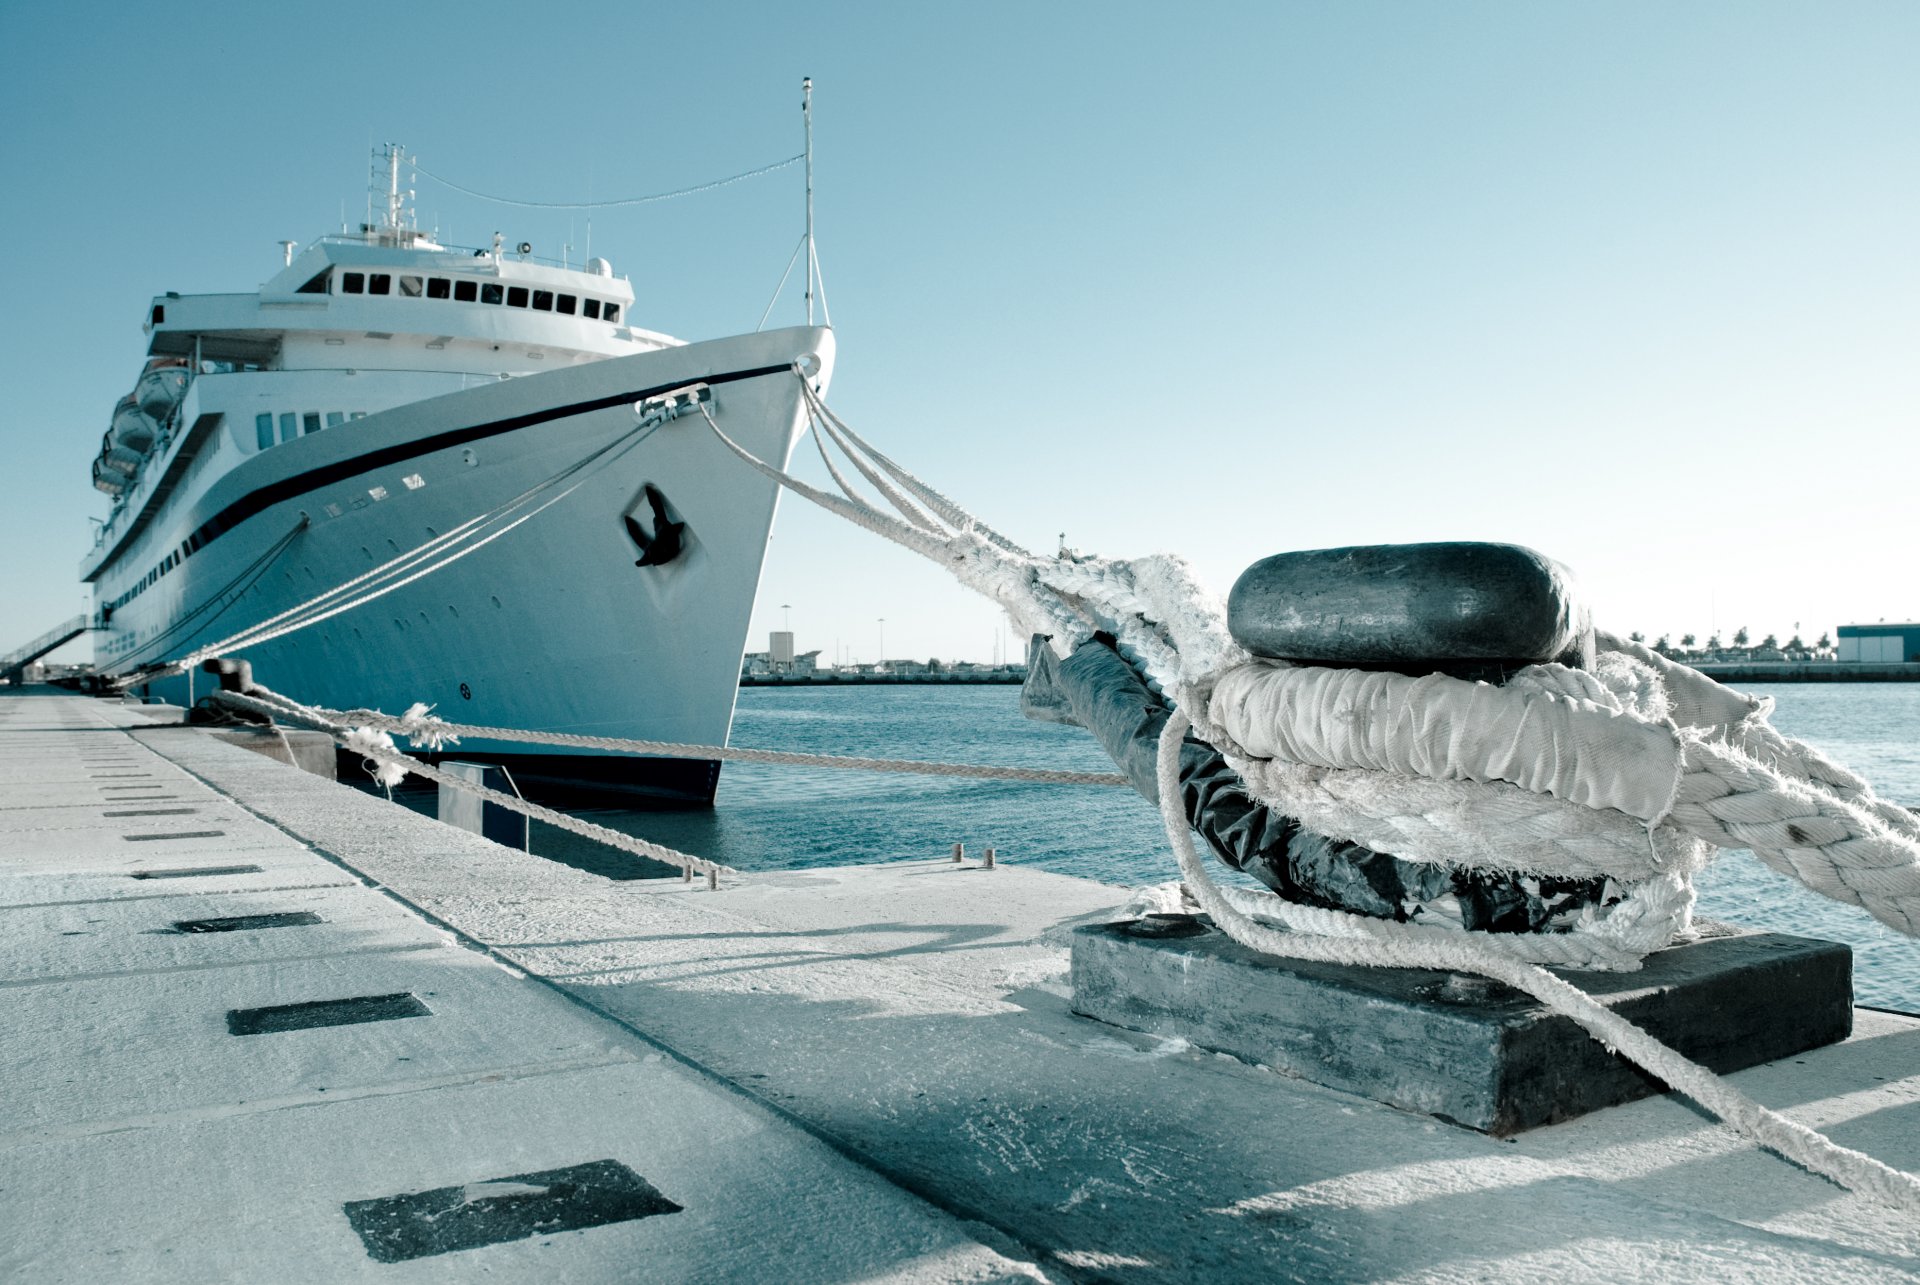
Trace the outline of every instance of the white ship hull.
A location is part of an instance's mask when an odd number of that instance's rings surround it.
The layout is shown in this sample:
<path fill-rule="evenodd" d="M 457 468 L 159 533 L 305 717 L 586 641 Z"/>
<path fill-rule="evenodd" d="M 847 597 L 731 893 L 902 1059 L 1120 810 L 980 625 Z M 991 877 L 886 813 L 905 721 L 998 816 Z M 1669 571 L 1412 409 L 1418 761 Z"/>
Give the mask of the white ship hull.
<path fill-rule="evenodd" d="M 396 712 L 423 700 L 454 722 L 702 744 L 725 743 L 778 488 L 734 457 L 695 413 L 665 423 L 562 501 L 480 550 L 392 593 L 291 635 L 244 649 L 256 681 L 305 703 Z M 700 381 L 712 385 L 711 411 L 728 435 L 761 458 L 784 463 L 804 421 L 794 361 L 815 357 L 821 388 L 831 374 L 833 339 L 826 329 L 798 328 L 645 352 L 502 381 L 399 406 L 260 452 L 195 493 L 190 474 L 144 527 L 104 555 L 92 573 L 107 625 L 97 647 L 103 671 L 128 674 L 268 619 L 502 504 L 636 428 L 636 400 Z M 651 794 L 693 803 L 711 802 L 718 764 L 577 753 L 544 755 L 523 744 L 464 741 L 458 756 L 508 761 L 525 787 L 586 797 Z M 664 565 L 645 565 L 623 515 L 652 528 L 651 484 L 685 525 L 684 548 Z M 203 673 L 152 681 L 135 688 L 150 698 L 188 704 L 214 681 Z M 252 564 L 299 527 L 265 570 Z"/>

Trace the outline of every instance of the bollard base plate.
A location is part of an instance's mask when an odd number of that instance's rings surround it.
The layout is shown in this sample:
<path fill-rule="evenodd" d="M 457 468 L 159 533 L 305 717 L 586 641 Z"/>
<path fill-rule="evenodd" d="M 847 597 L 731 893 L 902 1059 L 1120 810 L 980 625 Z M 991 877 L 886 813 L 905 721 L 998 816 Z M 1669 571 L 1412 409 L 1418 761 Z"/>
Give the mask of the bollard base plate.
<path fill-rule="evenodd" d="M 1337 1089 L 1497 1135 L 1507 1135 L 1664 1091 L 1665 1087 L 1529 996 L 1484 979 L 1427 970 L 1356 968 L 1267 958 L 1233 941 L 1202 916 L 1157 916 L 1080 928 L 1072 940 L 1073 1011 L 1124 1028 L 1171 1037 Z M 1852 1026 L 1851 952 L 1847 945 L 1696 921 L 1696 939 L 1653 954 L 1639 973 L 1557 972 L 1684 1055 L 1720 1073 L 1738 1070 L 1845 1039 Z"/>

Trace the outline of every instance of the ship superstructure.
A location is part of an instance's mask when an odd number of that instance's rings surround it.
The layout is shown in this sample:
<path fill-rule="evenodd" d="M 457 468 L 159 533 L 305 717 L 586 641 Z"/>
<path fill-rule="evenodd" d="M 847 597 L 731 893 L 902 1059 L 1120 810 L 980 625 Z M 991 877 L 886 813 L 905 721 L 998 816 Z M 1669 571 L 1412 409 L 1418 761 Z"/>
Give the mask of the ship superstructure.
<path fill-rule="evenodd" d="M 496 544 L 385 599 L 246 653 L 262 681 L 297 698 L 341 707 L 454 701 L 465 721 L 717 744 L 725 736 L 776 488 L 738 463 L 700 422 L 674 423 L 658 407 L 691 390 L 731 437 L 764 458 L 785 458 L 802 418 L 797 368 L 823 387 L 833 361 L 830 330 L 808 326 L 693 344 L 632 324 L 633 288 L 601 258 L 577 267 L 535 260 L 528 245 L 449 249 L 411 225 L 399 182 L 400 152 L 389 148 L 389 185 L 380 220 L 309 244 L 255 293 L 156 296 L 146 313 L 147 360 L 133 390 L 117 404 L 93 476 L 115 504 L 81 570 L 95 589 L 100 670 L 132 676 L 294 606 L 496 506 L 639 428 L 645 437 L 559 505 Z M 619 759 L 517 760 L 530 778 L 580 781 L 710 799 L 714 769 Z M 186 700 L 189 676 L 144 683 L 153 696 Z"/>

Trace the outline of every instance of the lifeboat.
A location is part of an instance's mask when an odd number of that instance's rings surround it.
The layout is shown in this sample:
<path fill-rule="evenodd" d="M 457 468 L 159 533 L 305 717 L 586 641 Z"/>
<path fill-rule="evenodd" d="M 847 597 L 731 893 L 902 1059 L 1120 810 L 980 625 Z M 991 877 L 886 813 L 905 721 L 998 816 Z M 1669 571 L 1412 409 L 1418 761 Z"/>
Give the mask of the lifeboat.
<path fill-rule="evenodd" d="M 137 472 L 144 457 L 139 453 L 116 442 L 112 430 L 103 435 L 101 453 L 98 459 L 99 465 L 124 478 L 130 478 Z"/>
<path fill-rule="evenodd" d="M 109 495 L 117 497 L 125 492 L 129 484 L 128 478 L 117 471 L 107 466 L 106 458 L 102 456 L 95 460 L 92 470 L 93 484 L 99 490 Z"/>
<path fill-rule="evenodd" d="M 151 448 L 158 435 L 158 424 L 143 411 L 133 395 L 121 399 L 115 408 L 109 438 L 112 445 L 133 453 L 136 462 Z"/>
<path fill-rule="evenodd" d="M 164 423 L 179 403 L 189 382 L 189 371 L 184 365 L 174 361 L 167 364 L 157 364 L 147 370 L 138 381 L 134 394 L 139 409 L 157 423 Z"/>

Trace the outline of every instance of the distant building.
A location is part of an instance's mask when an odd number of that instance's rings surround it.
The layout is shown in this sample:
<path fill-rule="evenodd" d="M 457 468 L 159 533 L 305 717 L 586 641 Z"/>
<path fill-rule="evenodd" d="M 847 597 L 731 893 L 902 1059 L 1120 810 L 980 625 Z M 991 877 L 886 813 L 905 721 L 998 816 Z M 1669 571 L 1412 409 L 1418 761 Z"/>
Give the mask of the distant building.
<path fill-rule="evenodd" d="M 1843 625 L 1838 627 L 1837 656 L 1838 662 L 1903 662 L 1920 661 L 1920 622 Z"/>
<path fill-rule="evenodd" d="M 793 649 L 793 633 L 784 631 L 775 631 L 770 634 L 770 650 L 766 652 L 746 653 L 742 659 L 742 677 L 788 676 L 793 677 L 809 677 L 818 672 L 819 649 L 797 655 Z"/>

